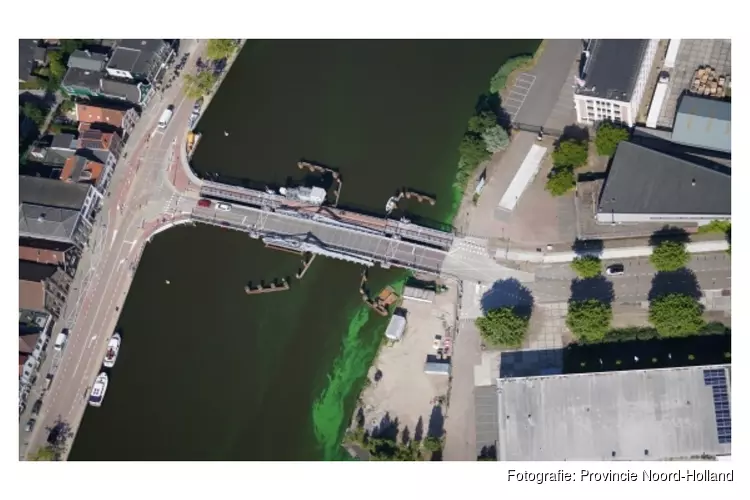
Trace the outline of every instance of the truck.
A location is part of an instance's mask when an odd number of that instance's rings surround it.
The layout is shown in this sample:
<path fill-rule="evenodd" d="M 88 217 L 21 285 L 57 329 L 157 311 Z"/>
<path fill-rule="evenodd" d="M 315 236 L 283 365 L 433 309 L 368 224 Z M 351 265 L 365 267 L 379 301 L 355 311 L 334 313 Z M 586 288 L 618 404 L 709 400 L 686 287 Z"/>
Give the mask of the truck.
<path fill-rule="evenodd" d="M 172 117 L 173 113 L 173 106 L 171 105 L 165 109 L 160 118 L 158 123 L 158 127 L 163 130 L 166 129 Z"/>

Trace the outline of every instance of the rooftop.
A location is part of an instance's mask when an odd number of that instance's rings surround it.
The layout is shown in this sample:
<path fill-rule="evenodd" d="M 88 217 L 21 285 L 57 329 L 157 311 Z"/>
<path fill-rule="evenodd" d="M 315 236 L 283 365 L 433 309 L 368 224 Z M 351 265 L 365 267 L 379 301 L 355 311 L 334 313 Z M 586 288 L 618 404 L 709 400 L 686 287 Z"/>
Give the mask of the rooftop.
<path fill-rule="evenodd" d="M 68 63 L 68 68 L 77 68 L 90 71 L 100 72 L 104 69 L 106 61 L 106 56 L 102 54 L 92 53 L 88 51 L 76 50 L 69 56 Z"/>
<path fill-rule="evenodd" d="M 83 185 L 66 183 L 56 180 L 38 177 L 19 176 L 19 200 L 21 204 L 37 205 L 43 207 L 55 207 L 63 209 L 78 211 L 82 208 L 90 187 Z"/>
<path fill-rule="evenodd" d="M 49 147 L 57 149 L 66 149 L 74 151 L 77 147 L 75 135 L 71 134 L 61 133 L 53 136 Z"/>
<path fill-rule="evenodd" d="M 116 134 L 111 132 L 106 132 L 96 129 L 88 129 L 81 133 L 78 143 L 78 147 L 81 149 L 98 150 L 109 150 L 116 138 Z"/>
<path fill-rule="evenodd" d="M 26 81 L 30 78 L 34 68 L 34 63 L 38 41 L 29 39 L 19 39 L 19 80 Z"/>
<path fill-rule="evenodd" d="M 107 65 L 108 69 L 126 71 L 135 76 L 143 75 L 150 76 L 153 71 L 159 68 L 169 50 L 169 46 L 163 40 L 157 39 L 124 39 L 118 41 L 118 44 L 113 53 L 111 59 Z"/>
<path fill-rule="evenodd" d="M 642 61 L 648 44 L 648 40 L 642 39 L 600 39 L 591 41 L 589 46 L 590 56 L 585 63 L 582 78 L 585 84 L 577 89 L 576 94 L 625 102 L 630 102 Z"/>
<path fill-rule="evenodd" d="M 112 125 L 117 127 L 121 127 L 126 112 L 117 109 L 86 105 L 78 103 L 76 106 L 76 115 L 78 121 L 88 123 L 103 123 Z"/>
<path fill-rule="evenodd" d="M 598 213 L 639 214 L 680 214 L 725 215 L 731 214 L 731 176 L 723 172 L 629 142 L 621 142 L 617 148 L 601 194 L 598 209 Z"/>
<path fill-rule="evenodd" d="M 138 84 L 136 84 L 108 79 L 101 79 L 101 91 L 106 95 L 127 100 L 132 103 L 137 104 L 142 100 L 141 91 Z"/>
<path fill-rule="evenodd" d="M 65 255 L 63 251 L 58 251 L 49 249 L 26 246 L 19 246 L 19 260 L 24 260 L 43 264 L 56 265 L 61 264 L 65 262 Z"/>
<path fill-rule="evenodd" d="M 731 454 L 730 404 L 731 400 L 728 366 L 720 366 L 643 370 L 520 378 L 497 379 L 499 423 L 498 459 L 505 461 L 548 461 L 579 460 L 598 461 L 621 460 L 659 460 L 693 457 L 705 454 L 714 456 Z M 723 393 L 719 378 L 724 382 Z"/>
<path fill-rule="evenodd" d="M 681 144 L 712 150 L 724 152 L 731 152 L 731 103 L 720 100 L 684 95 L 678 108 L 672 133 L 672 141 Z"/>
<path fill-rule="evenodd" d="M 62 82 L 63 86 L 70 87 L 74 87 L 87 89 L 97 93 L 100 89 L 102 76 L 102 73 L 98 71 L 92 71 L 75 67 L 71 67 L 67 71 Z"/>
<path fill-rule="evenodd" d="M 44 280 L 52 278 L 58 271 L 57 266 L 41 264 L 27 261 L 19 261 L 19 279 L 21 280 L 35 282 L 40 282 Z"/>
<path fill-rule="evenodd" d="M 44 284 L 40 282 L 23 280 L 19 280 L 19 308 L 31 310 L 44 310 L 45 302 L 45 293 Z"/>
<path fill-rule="evenodd" d="M 59 208 L 22 203 L 19 209 L 19 236 L 30 237 L 66 242 L 71 242 L 81 214 L 79 210 Z M 53 181 L 66 186 L 76 186 L 87 187 L 82 184 L 77 184 Z"/>
<path fill-rule="evenodd" d="M 92 161 L 84 157 L 75 155 L 67 159 L 65 163 L 59 179 L 61 181 L 85 183 L 95 184 L 101 175 L 104 166 L 101 163 Z"/>

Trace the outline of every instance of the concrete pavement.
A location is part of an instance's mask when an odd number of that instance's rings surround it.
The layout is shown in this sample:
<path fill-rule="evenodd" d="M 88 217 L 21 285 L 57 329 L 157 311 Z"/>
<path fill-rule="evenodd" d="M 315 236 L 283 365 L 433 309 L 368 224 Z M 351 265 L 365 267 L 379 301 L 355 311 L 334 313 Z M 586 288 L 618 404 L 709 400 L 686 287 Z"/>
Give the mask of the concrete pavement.
<path fill-rule="evenodd" d="M 61 358 L 52 386 L 45 396 L 44 403 L 33 433 L 21 436 L 21 457 L 44 446 L 49 429 L 58 421 L 64 422 L 75 434 L 87 404 L 87 393 L 100 369 L 108 338 L 114 330 L 142 248 L 154 227 L 153 220 L 164 220 L 169 217 L 161 214 L 166 203 L 173 198 L 175 191 L 167 174 L 180 135 L 185 133 L 191 106 L 181 94 L 182 83 L 178 82 L 161 97 L 155 97 L 143 114 L 124 151 L 129 158 L 122 157 L 116 168 L 109 195 L 105 200 L 94 230 L 94 238 L 88 252 L 84 253 L 69 295 L 63 321 L 59 322 L 54 335 L 64 326 L 70 327 L 71 335 Z M 166 104 L 175 104 L 175 112 L 171 123 L 165 131 L 155 131 L 158 118 Z M 195 41 L 186 40 L 180 49 L 192 53 L 185 70 L 190 70 L 198 56 Z M 68 440 L 62 458 L 67 458 L 72 441 Z"/>

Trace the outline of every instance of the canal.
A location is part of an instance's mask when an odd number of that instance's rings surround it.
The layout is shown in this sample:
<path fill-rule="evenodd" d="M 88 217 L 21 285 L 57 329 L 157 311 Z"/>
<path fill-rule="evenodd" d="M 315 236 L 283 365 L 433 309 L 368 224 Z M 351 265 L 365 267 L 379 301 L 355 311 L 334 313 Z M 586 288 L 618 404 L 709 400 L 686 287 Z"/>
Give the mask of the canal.
<path fill-rule="evenodd" d="M 175 228 L 156 237 L 144 254 L 121 317 L 123 345 L 103 407 L 87 411 L 70 456 L 72 460 L 328 460 L 344 458 L 338 444 L 364 377 L 377 349 L 387 320 L 364 308 L 358 293 L 360 267 L 319 257 L 301 282 L 292 278 L 301 264 L 297 255 L 267 250 L 262 244 L 236 232 L 200 226 Z M 227 180 L 275 185 L 315 182 L 295 167 L 302 157 L 339 169 L 344 180 L 340 205 L 383 214 L 385 202 L 398 188 L 409 187 L 438 197 L 436 206 L 412 204 L 400 206 L 410 218 L 424 217 L 436 223 L 449 221 L 453 211 L 451 188 L 458 158 L 457 147 L 478 96 L 487 90 L 489 79 L 508 56 L 534 51 L 539 41 L 248 41 L 198 127 L 204 135 L 192 162 L 197 172 Z M 246 282 L 292 277 L 291 291 L 252 296 L 243 293 Z M 374 291 L 405 278 L 401 270 L 373 270 L 370 283 Z"/>

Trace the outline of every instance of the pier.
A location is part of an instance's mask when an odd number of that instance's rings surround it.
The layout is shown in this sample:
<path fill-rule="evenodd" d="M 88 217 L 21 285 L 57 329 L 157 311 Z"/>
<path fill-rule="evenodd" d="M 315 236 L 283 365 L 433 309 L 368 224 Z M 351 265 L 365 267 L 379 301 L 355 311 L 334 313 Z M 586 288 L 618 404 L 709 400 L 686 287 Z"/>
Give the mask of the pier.
<path fill-rule="evenodd" d="M 290 286 L 287 280 L 281 277 L 278 284 L 276 282 L 272 282 L 267 285 L 259 284 L 253 287 L 251 282 L 247 284 L 244 289 L 246 294 L 250 295 L 286 291 L 290 289 Z"/>

